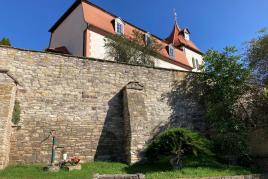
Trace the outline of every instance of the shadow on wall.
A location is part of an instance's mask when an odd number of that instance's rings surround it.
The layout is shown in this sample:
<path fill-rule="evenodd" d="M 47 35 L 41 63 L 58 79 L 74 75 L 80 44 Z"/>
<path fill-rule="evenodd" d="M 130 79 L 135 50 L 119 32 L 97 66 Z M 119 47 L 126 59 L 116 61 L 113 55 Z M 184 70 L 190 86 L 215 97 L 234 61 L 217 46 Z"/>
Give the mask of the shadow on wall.
<path fill-rule="evenodd" d="M 124 135 L 123 102 L 123 92 L 121 91 L 115 95 L 108 103 L 109 107 L 105 120 L 101 134 L 94 159 L 96 161 L 123 161 L 124 151 L 123 147 L 124 143 Z"/>
<path fill-rule="evenodd" d="M 168 129 L 166 128 L 174 127 L 189 128 L 187 129 L 198 131 L 205 134 L 205 123 L 203 119 L 203 111 L 202 107 L 198 104 L 190 88 L 189 80 L 191 80 L 191 75 L 187 75 L 184 80 L 176 81 L 173 82 L 171 91 L 166 93 L 162 95 L 162 101 L 166 102 L 169 107 L 170 105 L 171 113 L 169 117 L 168 122 L 160 122 L 159 125 L 155 126 L 151 132 L 152 139 L 156 136 L 162 131 Z M 125 143 L 124 126 L 124 122 L 123 89 L 107 102 L 109 106 L 99 141 L 94 159 L 96 161 L 126 161 L 125 149 L 126 149 Z M 147 143 L 151 141 L 149 141 L 143 141 Z M 142 154 L 142 150 L 140 154 Z"/>
<path fill-rule="evenodd" d="M 186 128 L 203 133 L 205 133 L 206 128 L 203 116 L 204 116 L 204 110 L 200 104 L 197 101 L 194 89 L 191 88 L 191 83 L 194 74 L 187 74 L 183 80 L 173 81 L 171 91 L 164 94 L 162 94 L 161 100 L 166 101 L 169 106 L 171 110 L 171 114 L 167 123 L 161 123 L 156 127 L 155 127 L 153 131 L 156 135 L 165 130 L 172 127 Z"/>

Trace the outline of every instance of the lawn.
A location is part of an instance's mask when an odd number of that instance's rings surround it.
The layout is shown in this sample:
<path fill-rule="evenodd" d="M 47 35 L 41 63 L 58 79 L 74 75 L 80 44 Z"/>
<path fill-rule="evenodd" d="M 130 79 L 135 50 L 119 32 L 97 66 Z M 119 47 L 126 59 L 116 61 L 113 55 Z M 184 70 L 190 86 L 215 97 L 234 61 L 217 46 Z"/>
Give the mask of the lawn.
<path fill-rule="evenodd" d="M 211 176 L 221 176 L 240 175 L 249 174 L 253 172 L 249 169 L 243 168 L 236 166 L 229 166 L 218 163 L 213 160 L 205 159 L 189 159 L 184 162 L 184 168 L 181 170 L 172 170 L 167 162 L 160 162 L 153 164 L 142 164 L 129 166 L 125 164 L 119 163 L 98 162 L 92 163 L 82 164 L 82 171 L 75 171 L 69 172 L 65 171 L 61 171 L 57 173 L 49 173 L 42 171 L 42 166 L 38 165 L 20 166 L 11 166 L 0 172 L 0 178 L 10 178 L 14 179 L 18 178 L 21 179 L 25 178 L 29 179 L 54 178 L 77 178 L 81 179 L 86 178 L 92 178 L 93 174 L 97 173 L 102 174 L 112 174 L 135 173 L 143 173 L 146 175 L 146 179 L 167 179 L 183 177 Z"/>

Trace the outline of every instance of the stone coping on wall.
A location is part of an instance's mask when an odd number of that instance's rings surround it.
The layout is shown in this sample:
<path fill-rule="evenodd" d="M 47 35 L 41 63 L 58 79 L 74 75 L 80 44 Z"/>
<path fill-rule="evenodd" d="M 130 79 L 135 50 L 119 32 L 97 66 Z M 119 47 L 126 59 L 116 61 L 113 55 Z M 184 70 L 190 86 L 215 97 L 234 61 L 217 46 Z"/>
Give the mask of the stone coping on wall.
<path fill-rule="evenodd" d="M 101 62 L 110 63 L 115 63 L 130 66 L 134 66 L 148 68 L 156 69 L 160 70 L 171 71 L 183 72 L 194 73 L 199 73 L 201 72 L 185 71 L 183 70 L 169 69 L 157 67 L 148 66 L 144 65 L 131 64 L 120 62 L 113 61 L 109 60 L 93 58 L 90 58 L 81 56 L 77 56 L 68 54 L 64 54 L 52 52 L 42 51 L 27 49 L 22 48 L 18 48 L 10 46 L 0 45 L 0 48 L 12 49 L 21 51 L 37 53 L 41 53 L 55 55 L 65 57 L 70 57 L 77 58 L 83 60 L 89 60 Z"/>

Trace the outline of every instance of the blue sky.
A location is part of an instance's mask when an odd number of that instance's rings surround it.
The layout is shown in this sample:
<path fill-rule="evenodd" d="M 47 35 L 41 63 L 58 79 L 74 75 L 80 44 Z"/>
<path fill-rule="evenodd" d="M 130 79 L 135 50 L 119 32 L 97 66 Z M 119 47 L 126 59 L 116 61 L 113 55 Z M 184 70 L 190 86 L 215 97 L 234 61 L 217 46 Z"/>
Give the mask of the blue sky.
<path fill-rule="evenodd" d="M 174 24 L 173 9 L 175 8 L 178 15 L 178 20 L 181 27 L 188 27 L 191 32 L 191 39 L 204 51 L 210 48 L 220 50 L 228 45 L 236 45 L 240 50 L 244 42 L 256 36 L 256 32 L 260 29 L 268 26 L 268 0 L 173 0 L 92 0 L 90 1 L 130 22 L 162 38 L 167 37 L 170 33 Z M 50 34 L 48 30 L 56 21 L 70 6 L 75 0 L 45 0 L 41 1 L 31 0 L 25 0 L 21 1 L 2 1 L 0 4 L 0 38 L 5 37 L 9 37 L 15 47 L 39 50 L 43 50 L 48 46 Z"/>

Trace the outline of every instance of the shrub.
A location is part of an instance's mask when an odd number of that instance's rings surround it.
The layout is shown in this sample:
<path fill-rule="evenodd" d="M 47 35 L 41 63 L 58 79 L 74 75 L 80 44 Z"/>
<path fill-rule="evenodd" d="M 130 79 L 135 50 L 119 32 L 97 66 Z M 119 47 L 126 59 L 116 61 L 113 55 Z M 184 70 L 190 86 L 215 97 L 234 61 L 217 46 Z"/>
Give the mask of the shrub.
<path fill-rule="evenodd" d="M 20 115 L 21 111 L 20 107 L 20 104 L 16 99 L 13 111 L 12 120 L 13 124 L 18 124 L 20 120 Z"/>
<path fill-rule="evenodd" d="M 161 159 L 163 157 L 168 157 L 170 158 L 170 162 L 173 167 L 177 169 L 182 167 L 181 161 L 183 156 L 192 155 L 198 156 L 199 155 L 203 154 L 208 155 L 212 155 L 212 152 L 210 150 L 210 142 L 199 134 L 183 128 L 171 128 L 161 133 L 154 139 L 152 141 L 149 145 L 145 153 L 148 159 L 148 160 L 152 161 Z"/>

